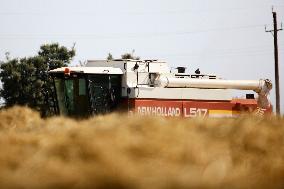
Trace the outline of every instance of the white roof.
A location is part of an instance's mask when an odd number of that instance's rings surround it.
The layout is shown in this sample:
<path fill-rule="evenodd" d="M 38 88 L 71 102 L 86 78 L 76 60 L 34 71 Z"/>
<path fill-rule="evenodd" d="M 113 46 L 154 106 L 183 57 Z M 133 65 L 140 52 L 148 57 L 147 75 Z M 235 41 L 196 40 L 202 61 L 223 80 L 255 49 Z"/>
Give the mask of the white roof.
<path fill-rule="evenodd" d="M 123 71 L 119 68 L 109 67 L 62 67 L 49 71 L 52 73 L 57 73 L 64 72 L 66 68 L 68 68 L 70 71 L 71 72 L 85 73 L 90 74 L 109 74 L 122 75 L 123 73 Z"/>

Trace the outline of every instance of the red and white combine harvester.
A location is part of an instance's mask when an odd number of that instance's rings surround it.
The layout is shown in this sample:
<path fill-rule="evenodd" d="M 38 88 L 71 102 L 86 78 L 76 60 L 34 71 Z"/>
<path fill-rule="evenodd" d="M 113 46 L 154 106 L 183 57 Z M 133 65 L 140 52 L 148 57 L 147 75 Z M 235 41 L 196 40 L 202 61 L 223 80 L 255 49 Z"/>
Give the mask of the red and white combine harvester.
<path fill-rule="evenodd" d="M 179 67 L 177 73 L 172 73 L 166 62 L 154 60 L 120 60 L 109 61 L 103 60 L 88 61 L 85 67 L 63 67 L 49 71 L 54 81 L 55 95 L 55 109 L 58 114 L 66 116 L 81 117 L 86 117 L 99 114 L 103 114 L 114 111 L 126 111 L 143 115 L 174 117 L 203 117 L 207 116 L 212 117 L 235 117 L 244 113 L 271 114 L 272 108 L 268 100 L 268 94 L 272 87 L 271 81 L 266 79 L 254 80 L 227 80 L 221 79 L 213 75 L 200 74 L 198 71 L 194 74 L 189 74 L 185 73 L 185 68 Z M 258 94 L 256 99 L 254 94 L 247 94 L 245 99 L 236 99 L 232 98 L 232 89 L 239 90 L 251 90 Z"/>

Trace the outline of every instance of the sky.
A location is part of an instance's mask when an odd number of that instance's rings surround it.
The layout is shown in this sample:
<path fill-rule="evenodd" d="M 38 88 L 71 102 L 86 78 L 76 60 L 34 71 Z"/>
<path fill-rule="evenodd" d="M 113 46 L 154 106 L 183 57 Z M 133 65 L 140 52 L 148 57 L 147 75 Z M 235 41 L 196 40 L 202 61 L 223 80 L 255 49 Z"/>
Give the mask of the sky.
<path fill-rule="evenodd" d="M 135 50 L 134 54 L 144 59 L 160 59 L 168 62 L 171 67 L 183 66 L 188 67 L 187 71 L 193 73 L 198 67 L 202 73 L 215 74 L 226 79 L 254 79 L 269 78 L 274 82 L 274 61 L 273 36 L 265 31 L 265 24 L 268 30 L 272 29 L 272 5 L 278 15 L 279 29 L 281 21 L 284 21 L 284 0 L 155 0 L 49 0 L 0 0 L 0 60 L 5 60 L 5 53 L 9 51 L 11 58 L 34 56 L 42 44 L 57 42 L 71 48 L 75 42 L 77 54 L 72 63 L 74 65 L 82 61 L 93 59 L 105 59 L 110 52 L 116 58 L 120 58 L 121 54 Z M 281 111 L 284 112 L 284 30 L 278 34 L 279 42 L 279 54 L 281 101 Z M 275 87 L 271 93 L 271 101 L 275 105 Z"/>

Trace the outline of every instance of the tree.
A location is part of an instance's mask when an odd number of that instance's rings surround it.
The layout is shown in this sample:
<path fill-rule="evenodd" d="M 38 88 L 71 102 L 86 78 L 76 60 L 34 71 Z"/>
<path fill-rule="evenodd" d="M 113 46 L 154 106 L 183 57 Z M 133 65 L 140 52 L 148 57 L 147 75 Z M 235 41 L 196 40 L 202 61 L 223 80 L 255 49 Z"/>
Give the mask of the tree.
<path fill-rule="evenodd" d="M 10 107 L 14 105 L 26 105 L 41 112 L 41 116 L 47 116 L 53 114 L 52 102 L 53 104 L 53 84 L 51 79 L 49 78 L 48 73 L 49 70 L 64 66 L 67 66 L 75 55 L 75 50 L 73 46 L 70 50 L 65 47 L 55 43 L 53 44 L 46 44 L 41 46 L 37 56 L 32 57 L 19 59 L 7 59 L 1 66 L 0 78 L 3 84 L 3 88 L 0 92 L 1 97 L 4 98 L 6 107 Z"/>
<path fill-rule="evenodd" d="M 134 56 L 135 50 L 131 50 L 133 51 L 130 53 L 128 53 L 128 52 L 121 55 L 122 60 L 123 59 L 127 59 L 140 60 L 140 57 L 138 56 Z M 110 53 L 108 53 L 107 60 L 113 60 L 114 59 L 112 54 Z"/>
<path fill-rule="evenodd" d="M 75 48 L 74 50 L 75 44 L 69 51 L 66 47 L 62 46 L 59 46 L 58 42 L 53 44 L 46 44 L 41 46 L 38 55 L 44 58 L 45 64 L 47 64 L 48 68 L 48 70 L 51 70 L 60 67 L 67 66 L 75 55 Z"/>
<path fill-rule="evenodd" d="M 129 59 L 140 60 L 140 57 L 138 56 L 134 56 L 135 50 L 133 49 L 131 53 L 126 53 L 121 55 L 121 58 L 124 59 Z"/>
<path fill-rule="evenodd" d="M 113 60 L 113 55 L 110 53 L 108 53 L 107 60 L 110 60 L 108 61 Z"/>

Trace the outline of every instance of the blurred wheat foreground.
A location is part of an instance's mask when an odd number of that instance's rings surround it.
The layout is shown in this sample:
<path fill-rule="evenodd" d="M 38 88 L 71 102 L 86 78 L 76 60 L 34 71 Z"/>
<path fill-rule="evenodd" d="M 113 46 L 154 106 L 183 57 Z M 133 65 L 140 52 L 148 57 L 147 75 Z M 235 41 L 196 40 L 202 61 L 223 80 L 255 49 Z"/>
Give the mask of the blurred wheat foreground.
<path fill-rule="evenodd" d="M 26 108 L 16 107 L 12 109 L 0 111 L 0 188 L 151 188 L 284 188 L 284 120 L 269 118 L 209 119 L 204 120 L 184 119 L 168 119 L 144 117 L 130 117 L 119 115 L 110 115 L 103 117 L 99 117 L 83 121 L 77 121 L 64 118 L 53 118 L 45 120 L 41 119 L 38 114 Z"/>

